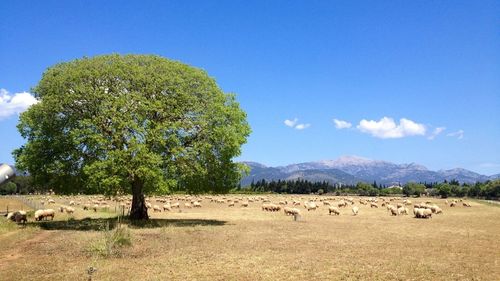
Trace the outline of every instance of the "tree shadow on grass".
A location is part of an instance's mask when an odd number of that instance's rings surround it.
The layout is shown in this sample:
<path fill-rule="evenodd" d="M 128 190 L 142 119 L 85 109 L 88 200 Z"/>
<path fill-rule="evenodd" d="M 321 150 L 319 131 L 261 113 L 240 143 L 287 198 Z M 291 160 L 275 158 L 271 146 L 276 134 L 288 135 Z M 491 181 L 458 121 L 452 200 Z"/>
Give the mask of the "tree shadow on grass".
<path fill-rule="evenodd" d="M 118 218 L 85 218 L 80 220 L 72 219 L 65 221 L 53 221 L 29 222 L 28 225 L 37 226 L 45 230 L 62 230 L 85 231 L 101 231 L 109 229 L 114 229 L 118 223 Z M 121 218 L 119 223 L 127 225 L 132 228 L 158 228 L 171 226 L 176 227 L 212 226 L 221 226 L 226 224 L 228 222 L 219 220 L 201 219 L 152 219 L 141 221 L 133 221 L 126 218 Z"/>

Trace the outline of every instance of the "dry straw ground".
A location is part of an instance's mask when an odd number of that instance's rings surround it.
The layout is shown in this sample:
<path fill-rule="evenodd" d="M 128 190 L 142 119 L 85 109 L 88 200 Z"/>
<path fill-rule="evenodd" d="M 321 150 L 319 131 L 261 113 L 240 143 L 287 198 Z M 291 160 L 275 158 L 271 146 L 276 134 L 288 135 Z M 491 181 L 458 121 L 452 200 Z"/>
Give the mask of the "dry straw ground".
<path fill-rule="evenodd" d="M 144 227 L 131 227 L 132 246 L 122 248 L 117 256 L 101 257 L 88 249 L 104 235 L 99 229 L 110 220 L 97 218 L 111 218 L 113 213 L 85 211 L 79 205 L 73 217 L 60 213 L 56 214 L 56 221 L 41 224 L 30 221 L 27 227 L 18 227 L 0 218 L 0 280 L 86 280 L 88 266 L 97 268 L 92 280 L 500 280 L 500 207 L 471 200 L 472 208 L 445 206 L 444 200 L 430 199 L 444 209 L 444 215 L 434 215 L 432 219 L 417 219 L 412 216 L 390 216 L 385 208 L 372 209 L 368 206 L 356 204 L 360 207 L 359 216 L 353 216 L 349 207 L 341 210 L 341 216 L 329 216 L 325 205 L 314 211 L 308 212 L 301 207 L 302 221 L 297 222 L 280 212 L 273 213 L 261 211 L 261 203 L 250 203 L 249 208 L 233 207 L 204 200 L 200 209 L 185 209 L 151 214 L 153 221 Z M 14 199 L 0 199 L 0 211 L 7 203 L 12 204 Z M 275 202 L 286 197 L 271 197 Z M 87 216 L 94 219 L 81 220 Z"/>

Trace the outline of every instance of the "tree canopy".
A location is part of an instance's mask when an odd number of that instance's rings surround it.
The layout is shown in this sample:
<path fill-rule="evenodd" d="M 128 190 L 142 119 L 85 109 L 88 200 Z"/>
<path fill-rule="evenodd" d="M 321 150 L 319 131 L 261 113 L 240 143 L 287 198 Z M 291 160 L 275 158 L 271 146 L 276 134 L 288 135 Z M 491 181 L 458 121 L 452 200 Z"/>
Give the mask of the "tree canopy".
<path fill-rule="evenodd" d="M 154 55 L 118 55 L 114 54 L 80 59 L 55 65 L 46 70 L 33 92 L 39 102 L 20 115 L 18 130 L 28 143 L 13 152 L 17 167 L 30 173 L 35 184 L 48 186 L 57 192 L 78 192 L 111 194 L 132 192 L 134 196 L 131 217 L 146 218 L 143 193 L 157 192 L 164 193 L 177 189 L 193 192 L 226 192 L 239 183 L 241 167 L 231 159 L 240 154 L 241 148 L 250 132 L 245 112 L 241 110 L 233 94 L 225 94 L 205 71 Z M 142 215 L 134 209 L 134 203 L 136 208 L 141 208 Z"/>

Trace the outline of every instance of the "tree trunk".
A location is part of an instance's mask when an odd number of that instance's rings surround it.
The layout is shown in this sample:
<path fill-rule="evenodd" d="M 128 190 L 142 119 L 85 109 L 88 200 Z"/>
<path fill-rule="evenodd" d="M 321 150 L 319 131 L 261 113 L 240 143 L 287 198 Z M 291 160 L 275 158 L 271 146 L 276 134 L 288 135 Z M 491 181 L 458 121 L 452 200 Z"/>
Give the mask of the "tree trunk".
<path fill-rule="evenodd" d="M 133 181 L 132 186 L 132 195 L 133 195 L 130 215 L 130 219 L 135 220 L 145 220 L 149 219 L 147 209 L 143 192 L 143 181 L 137 179 Z"/>

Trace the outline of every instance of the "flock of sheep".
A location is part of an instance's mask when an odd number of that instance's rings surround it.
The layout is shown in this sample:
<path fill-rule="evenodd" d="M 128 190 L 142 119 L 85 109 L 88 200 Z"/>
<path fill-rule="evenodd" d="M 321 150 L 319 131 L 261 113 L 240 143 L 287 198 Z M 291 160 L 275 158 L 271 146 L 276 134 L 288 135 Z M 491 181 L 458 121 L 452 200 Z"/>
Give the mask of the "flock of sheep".
<path fill-rule="evenodd" d="M 329 215 L 341 215 L 341 210 L 350 207 L 353 216 L 359 215 L 361 206 L 372 208 L 384 207 L 391 216 L 409 215 L 409 207 L 413 206 L 413 214 L 415 218 L 431 218 L 433 214 L 443 214 L 443 209 L 430 200 L 413 204 L 410 199 L 397 197 L 375 197 L 371 198 L 361 197 L 356 198 L 350 197 L 326 196 L 306 196 L 292 195 L 284 196 L 278 195 L 252 196 L 222 195 L 206 196 L 175 195 L 171 196 L 154 196 L 146 198 L 146 206 L 148 210 L 154 213 L 166 212 L 183 209 L 202 208 L 203 201 L 232 208 L 237 206 L 241 208 L 247 208 L 251 204 L 259 204 L 263 212 L 278 212 L 282 210 L 286 216 L 300 217 L 302 210 L 309 212 L 318 210 L 322 206 L 327 209 Z M 40 200 L 37 202 L 43 206 L 50 205 L 55 207 L 44 209 L 39 209 L 34 212 L 34 220 L 39 221 L 49 219 L 53 220 L 57 211 L 71 215 L 78 209 L 91 212 L 104 211 L 110 211 L 111 206 L 115 206 L 115 212 L 119 211 L 123 213 L 129 212 L 132 203 L 131 196 L 120 196 L 112 198 L 100 195 L 94 196 L 53 196 L 27 197 L 30 201 Z M 27 211 L 20 211 L 8 213 L 7 218 L 18 223 L 27 223 Z M 461 199 L 450 201 L 446 200 L 445 204 L 450 207 L 455 207 L 461 203 L 465 207 L 471 207 L 470 203 Z M 56 198 L 60 207 L 56 207 Z"/>

